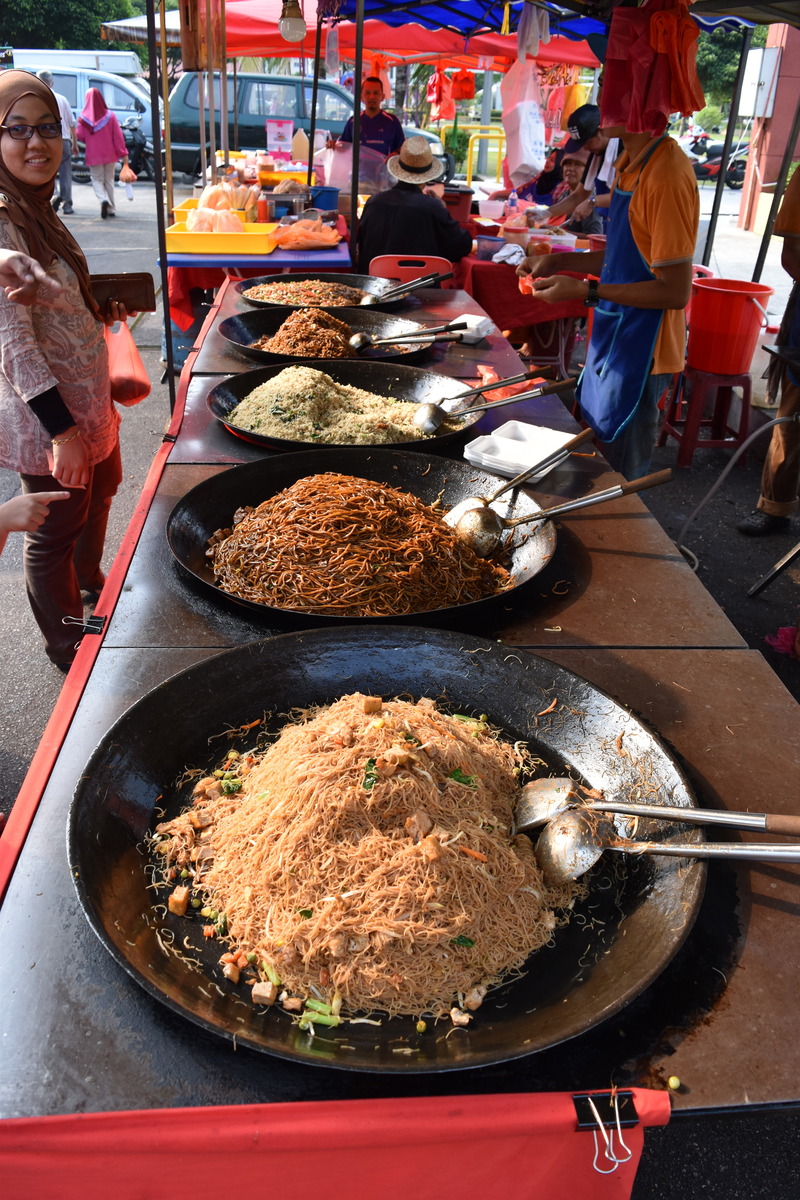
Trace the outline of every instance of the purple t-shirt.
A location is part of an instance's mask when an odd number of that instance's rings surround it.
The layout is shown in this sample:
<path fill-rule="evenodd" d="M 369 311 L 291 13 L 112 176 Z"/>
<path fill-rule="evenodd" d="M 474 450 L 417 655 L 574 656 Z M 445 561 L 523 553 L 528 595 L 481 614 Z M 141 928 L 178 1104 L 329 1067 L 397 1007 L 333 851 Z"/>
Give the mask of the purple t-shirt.
<path fill-rule="evenodd" d="M 386 157 L 392 153 L 400 150 L 405 138 L 401 123 L 393 114 L 382 110 L 374 117 L 370 117 L 365 113 L 361 113 L 360 126 L 360 144 L 381 154 Z M 354 118 L 350 116 L 340 138 L 341 142 L 352 143 Z"/>

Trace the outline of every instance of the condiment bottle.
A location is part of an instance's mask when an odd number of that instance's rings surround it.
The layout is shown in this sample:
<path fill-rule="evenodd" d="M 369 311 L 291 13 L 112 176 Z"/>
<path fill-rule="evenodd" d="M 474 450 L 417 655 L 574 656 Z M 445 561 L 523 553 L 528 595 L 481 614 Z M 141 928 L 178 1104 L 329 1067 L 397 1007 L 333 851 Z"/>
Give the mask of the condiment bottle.
<path fill-rule="evenodd" d="M 268 200 L 265 192 L 263 190 L 258 198 L 257 205 L 257 223 L 267 223 L 268 219 Z"/>

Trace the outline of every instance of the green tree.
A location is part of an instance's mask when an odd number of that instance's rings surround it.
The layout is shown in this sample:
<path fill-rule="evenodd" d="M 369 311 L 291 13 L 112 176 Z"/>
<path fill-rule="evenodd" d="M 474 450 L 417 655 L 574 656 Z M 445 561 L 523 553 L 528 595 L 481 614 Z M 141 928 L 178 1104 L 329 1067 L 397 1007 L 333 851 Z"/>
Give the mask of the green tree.
<path fill-rule="evenodd" d="M 100 27 L 102 22 L 121 19 L 133 15 L 130 0 L 15 0 L 3 5 L 0 14 L 0 43 L 18 48 L 49 49 L 96 49 L 108 45 L 101 40 Z"/>
<path fill-rule="evenodd" d="M 697 46 L 697 71 L 707 102 L 722 105 L 730 102 L 742 47 L 742 31 L 718 29 L 711 32 L 700 32 Z M 766 26 L 754 29 L 752 46 L 764 45 L 766 37 Z"/>

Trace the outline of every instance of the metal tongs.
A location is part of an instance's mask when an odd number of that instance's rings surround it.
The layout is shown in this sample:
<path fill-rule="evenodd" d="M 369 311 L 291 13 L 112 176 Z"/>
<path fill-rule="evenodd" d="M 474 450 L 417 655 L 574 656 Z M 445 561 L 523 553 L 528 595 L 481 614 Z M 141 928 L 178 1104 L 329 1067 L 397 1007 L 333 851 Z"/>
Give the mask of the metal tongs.
<path fill-rule="evenodd" d="M 498 408 L 525 400 L 548 394 L 554 394 L 574 388 L 578 379 L 569 378 L 561 381 L 544 383 L 529 391 L 469 408 L 456 411 L 445 409 L 441 404 L 434 402 L 427 402 L 420 405 L 413 418 L 413 424 L 425 434 L 435 434 L 442 423 L 449 418 L 458 418 L 478 412 Z M 535 373 L 530 371 L 509 378 L 497 380 L 468 390 L 451 397 L 445 398 L 449 404 L 460 401 L 537 377 Z"/>
<path fill-rule="evenodd" d="M 364 331 L 353 334 L 349 339 L 349 346 L 358 352 L 377 346 L 390 345 L 406 342 L 458 341 L 462 339 L 463 334 L 455 332 L 467 328 L 467 322 L 463 320 L 456 320 L 445 325 L 426 327 L 422 326 L 418 329 L 401 332 L 392 337 L 387 336 L 377 340 Z"/>
<path fill-rule="evenodd" d="M 434 273 L 397 285 L 378 295 L 372 294 L 365 295 L 360 302 L 360 306 L 374 306 L 385 302 L 398 300 L 413 292 L 422 288 L 433 286 L 437 283 L 452 278 L 455 273 L 451 271 L 446 273 Z"/>

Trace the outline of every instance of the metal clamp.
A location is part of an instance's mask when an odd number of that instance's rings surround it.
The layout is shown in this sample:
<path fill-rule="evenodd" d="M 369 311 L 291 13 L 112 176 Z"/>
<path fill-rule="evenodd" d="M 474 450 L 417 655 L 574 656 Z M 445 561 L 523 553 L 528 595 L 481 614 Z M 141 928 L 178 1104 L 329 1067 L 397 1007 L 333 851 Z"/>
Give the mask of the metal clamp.
<path fill-rule="evenodd" d="M 622 1133 L 622 1127 L 633 1127 L 639 1125 L 639 1118 L 635 1108 L 632 1091 L 621 1091 L 614 1088 L 607 1092 L 572 1094 L 578 1122 L 578 1130 L 592 1130 L 595 1151 L 593 1167 L 599 1174 L 611 1174 L 622 1164 L 627 1163 L 633 1157 L 633 1151 L 626 1145 Z M 600 1165 L 601 1146 L 598 1133 L 603 1139 L 602 1158 L 612 1164 L 607 1170 Z M 618 1142 L 615 1150 L 615 1134 Z"/>
<path fill-rule="evenodd" d="M 77 618 L 70 616 L 66 616 L 62 618 L 63 625 L 72 625 L 79 626 L 84 634 L 90 633 L 100 635 L 103 631 L 107 617 L 94 614 L 84 618 Z"/>

